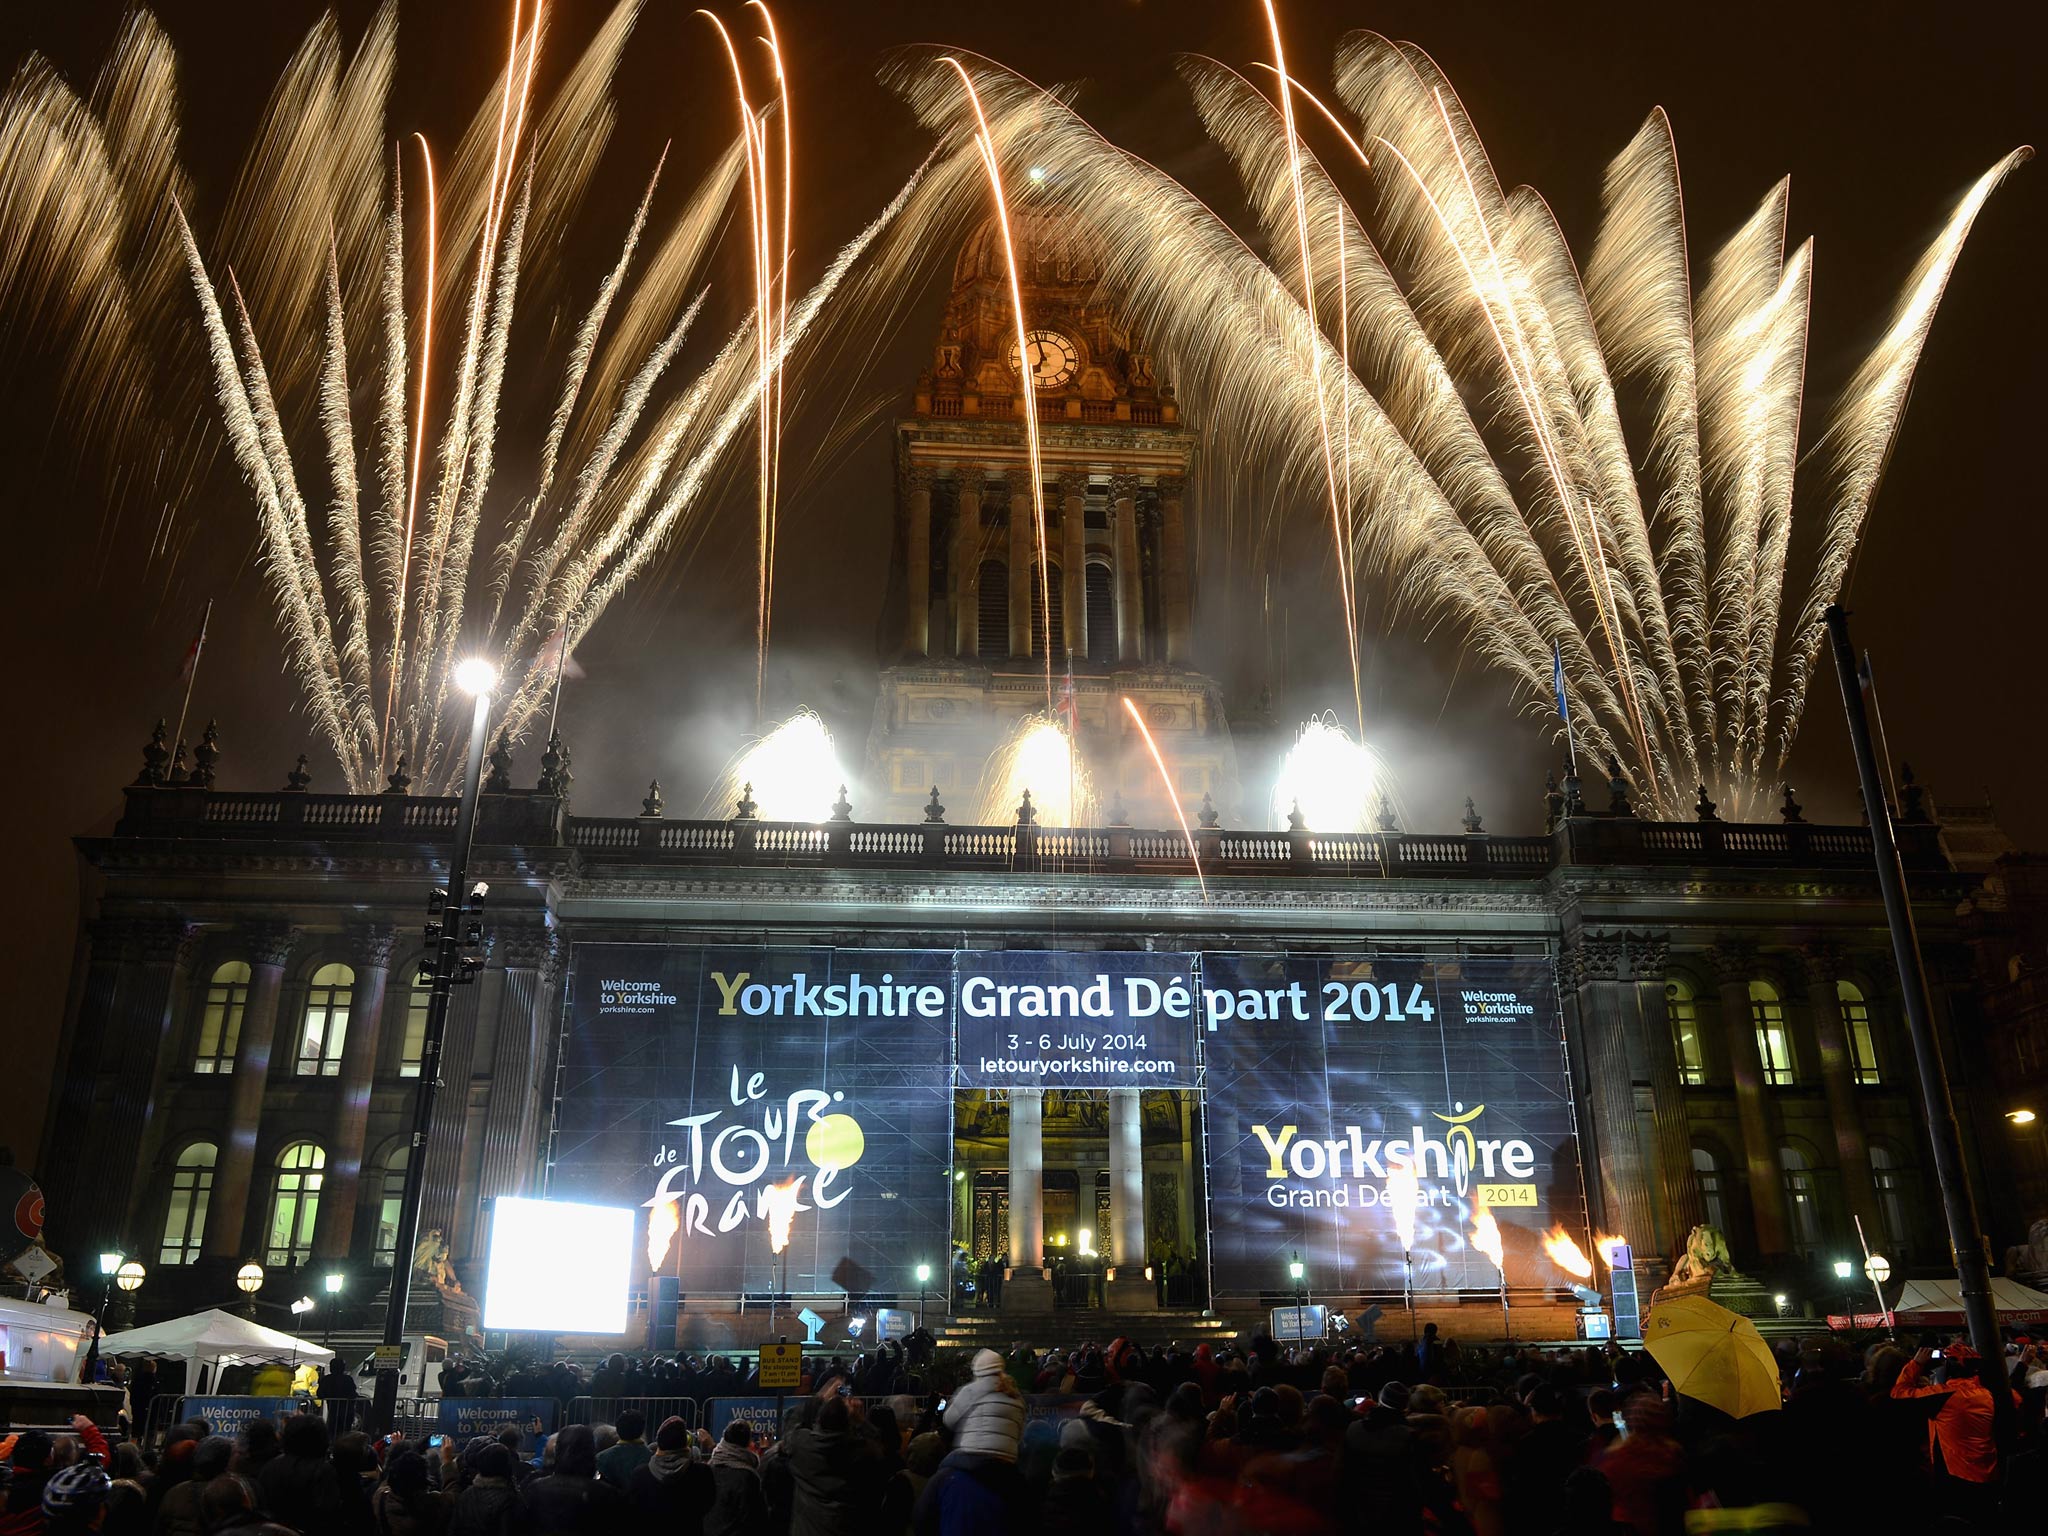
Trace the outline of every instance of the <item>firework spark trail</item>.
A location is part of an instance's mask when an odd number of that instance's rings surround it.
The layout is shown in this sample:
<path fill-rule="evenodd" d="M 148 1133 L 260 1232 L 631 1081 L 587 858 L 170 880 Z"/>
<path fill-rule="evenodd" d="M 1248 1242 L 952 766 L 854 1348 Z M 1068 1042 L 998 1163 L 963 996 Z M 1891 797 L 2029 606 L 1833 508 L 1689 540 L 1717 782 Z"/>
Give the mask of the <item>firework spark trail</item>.
<path fill-rule="evenodd" d="M 1347 643 L 1347 659 L 1352 676 L 1356 724 L 1363 737 L 1362 684 L 1350 527 L 1348 411 L 1338 404 L 1345 417 L 1346 475 L 1347 492 L 1340 496 L 1324 394 L 1321 346 L 1309 347 L 1312 380 L 1318 403 L 1317 420 L 1335 547 L 1335 561 Z M 1278 86 L 1277 93 L 1284 129 L 1304 306 L 1312 322 L 1318 315 L 1307 199 L 1303 190 L 1301 141 L 1295 126 L 1292 89 L 1274 0 L 1264 0 Z M 1349 375 L 1348 340 L 1343 355 L 1344 375 Z M 1344 253 L 1339 249 L 1339 269 L 1344 271 Z"/>
<path fill-rule="evenodd" d="M 326 527 L 332 585 L 341 617 L 341 637 L 337 657 L 357 736 L 368 756 L 374 757 L 376 737 L 369 642 L 368 592 L 364 573 L 357 468 L 349 398 L 345 315 L 340 288 L 338 254 L 330 247 L 322 358 L 319 377 L 319 415 L 333 485 Z"/>
<path fill-rule="evenodd" d="M 1162 789 L 1182 830 L 1205 905 L 1208 900 L 1206 882 L 1202 872 L 1198 848 L 1157 745 L 1133 701 L 1126 694 L 1121 700 L 1123 707 L 1139 733 L 1155 766 Z"/>
<path fill-rule="evenodd" d="M 1049 552 L 1044 511 L 1044 480 L 1037 396 L 1037 362 L 1032 358 L 1019 273 L 999 157 L 974 80 L 960 60 L 949 56 L 941 60 L 956 72 L 978 128 L 974 140 L 986 173 L 996 223 L 1002 239 L 1016 354 L 1017 404 L 1025 429 L 1041 612 L 1045 616 L 1043 656 L 1047 714 L 1053 710 L 1052 656 L 1056 644 L 1050 632 Z"/>
<path fill-rule="evenodd" d="M 978 802 L 971 823 L 992 826 L 1013 823 L 1023 792 L 1030 791 L 1042 825 L 1071 828 L 1092 825 L 1096 808 L 1091 777 L 1073 740 L 1056 717 L 1035 713 L 1018 720 L 988 759 L 981 774 Z"/>
<path fill-rule="evenodd" d="M 419 485 L 427 438 L 426 425 L 438 249 L 437 196 L 431 149 L 423 134 L 413 134 L 421 150 L 426 196 L 426 262 L 416 415 L 413 429 L 411 465 L 401 519 L 386 535 L 398 542 L 398 559 L 385 567 L 395 569 L 389 620 L 392 638 L 385 712 L 376 751 L 380 767 L 385 764 L 393 730 L 395 705 L 403 672 L 403 639 L 410 592 L 410 573 L 416 534 Z M 389 264 L 382 298 L 386 307 L 387 379 L 381 428 L 388 452 L 403 462 L 405 445 L 405 325 L 401 181 L 395 169 L 388 241 Z"/>
<path fill-rule="evenodd" d="M 774 336 L 781 337 L 787 333 L 792 252 L 793 179 L 791 100 L 777 30 L 766 0 L 747 0 L 747 8 L 759 10 L 767 30 L 763 40 L 772 58 L 777 94 L 777 113 L 781 145 L 781 180 L 782 202 Z M 785 402 L 786 370 L 778 368 L 773 375 L 772 458 L 770 469 L 770 512 L 765 572 L 768 610 L 772 618 L 776 547 L 780 510 L 782 439 Z"/>

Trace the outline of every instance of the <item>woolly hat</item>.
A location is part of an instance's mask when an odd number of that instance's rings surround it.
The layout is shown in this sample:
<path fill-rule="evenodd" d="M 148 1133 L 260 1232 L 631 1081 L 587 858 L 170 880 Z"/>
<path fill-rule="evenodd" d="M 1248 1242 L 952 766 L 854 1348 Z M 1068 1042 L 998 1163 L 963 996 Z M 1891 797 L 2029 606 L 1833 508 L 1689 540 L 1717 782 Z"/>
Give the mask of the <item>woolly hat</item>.
<path fill-rule="evenodd" d="M 691 1438 L 689 1429 L 682 1417 L 671 1415 L 663 1421 L 656 1431 L 656 1448 L 670 1453 L 687 1449 Z"/>
<path fill-rule="evenodd" d="M 1077 1417 L 1066 1420 L 1059 1429 L 1058 1445 L 1063 1449 L 1079 1448 L 1093 1451 L 1093 1436 L 1084 1419 Z"/>
<path fill-rule="evenodd" d="M 1411 1397 L 1411 1389 L 1403 1382 L 1396 1380 L 1387 1382 L 1380 1390 L 1377 1399 L 1379 1405 L 1394 1412 L 1405 1413 L 1408 1409 Z"/>
<path fill-rule="evenodd" d="M 972 1360 L 972 1370 L 975 1377 L 1001 1375 L 1005 1369 L 1005 1363 L 1002 1356 L 992 1349 L 985 1348 L 978 1351 Z"/>

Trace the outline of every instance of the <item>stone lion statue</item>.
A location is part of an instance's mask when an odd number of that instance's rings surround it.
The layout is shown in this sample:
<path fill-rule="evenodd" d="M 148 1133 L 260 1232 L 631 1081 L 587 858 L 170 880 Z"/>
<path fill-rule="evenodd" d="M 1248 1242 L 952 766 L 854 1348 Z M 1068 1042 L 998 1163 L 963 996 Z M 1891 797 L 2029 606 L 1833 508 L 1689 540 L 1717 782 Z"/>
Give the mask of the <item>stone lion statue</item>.
<path fill-rule="evenodd" d="M 2048 1219 L 2038 1219 L 2030 1225 L 2026 1244 L 2009 1248 L 2006 1253 L 2004 1266 L 2008 1275 L 2036 1277 L 2048 1272 Z"/>
<path fill-rule="evenodd" d="M 1699 1224 L 1690 1230 L 1684 1249 L 1665 1286 L 1658 1291 L 1657 1296 L 1686 1294 L 1705 1291 L 1718 1276 L 1732 1271 L 1732 1259 L 1724 1236 L 1713 1225 Z"/>
<path fill-rule="evenodd" d="M 453 1269 L 451 1259 L 451 1247 L 441 1228 L 434 1227 L 421 1236 L 416 1246 L 412 1262 L 412 1273 L 443 1290 L 461 1290 L 460 1284 Z"/>

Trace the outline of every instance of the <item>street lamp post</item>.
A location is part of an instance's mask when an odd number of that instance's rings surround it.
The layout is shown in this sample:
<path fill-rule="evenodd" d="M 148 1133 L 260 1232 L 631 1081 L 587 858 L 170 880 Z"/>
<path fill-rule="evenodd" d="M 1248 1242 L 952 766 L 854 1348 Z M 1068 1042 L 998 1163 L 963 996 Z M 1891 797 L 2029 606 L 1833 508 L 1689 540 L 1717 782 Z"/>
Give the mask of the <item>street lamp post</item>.
<path fill-rule="evenodd" d="M 1307 1294 L 1305 1282 L 1305 1267 L 1296 1250 L 1290 1261 L 1289 1274 L 1293 1287 L 1296 1316 L 1297 1338 L 1305 1338 Z"/>
<path fill-rule="evenodd" d="M 916 1275 L 919 1285 L 918 1327 L 923 1328 L 925 1321 L 926 1290 L 931 1277 L 931 1266 L 926 1263 L 919 1263 L 916 1268 Z"/>
<path fill-rule="evenodd" d="M 344 1283 L 344 1275 L 337 1270 L 324 1275 L 323 1286 L 330 1300 L 329 1306 L 324 1316 L 323 1327 L 323 1347 L 330 1347 L 334 1313 L 338 1306 Z"/>
<path fill-rule="evenodd" d="M 464 950 L 481 940 L 481 911 L 486 889 L 481 882 L 470 890 L 468 880 L 496 670 L 478 657 L 457 666 L 454 681 L 475 700 L 449 882 L 430 897 L 429 912 L 440 919 L 426 926 L 434 957 L 422 964 L 422 976 L 430 986 L 410 1140 L 394 1247 L 390 1287 L 370 1423 L 378 1433 L 389 1432 L 395 1416 L 400 1369 L 389 1353 L 399 1349 L 405 1337 L 412 1257 L 416 1244 L 427 1159 L 426 1150 L 440 1078 L 440 1056 L 453 987 L 472 980 L 481 962 Z"/>

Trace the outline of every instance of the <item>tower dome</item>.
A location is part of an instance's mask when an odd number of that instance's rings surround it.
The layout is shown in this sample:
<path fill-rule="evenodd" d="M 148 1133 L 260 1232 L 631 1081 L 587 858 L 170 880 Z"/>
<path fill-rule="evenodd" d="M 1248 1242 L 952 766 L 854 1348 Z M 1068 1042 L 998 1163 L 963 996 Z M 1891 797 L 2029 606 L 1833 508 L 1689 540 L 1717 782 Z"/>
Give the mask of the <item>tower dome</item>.
<path fill-rule="evenodd" d="M 1101 252 L 1073 211 L 1052 206 L 1010 210 L 1010 228 L 1022 284 L 1034 287 L 1091 287 L 1101 279 Z M 992 214 L 970 234 L 956 261 L 954 288 L 978 281 L 1008 282 L 1001 227 Z"/>

